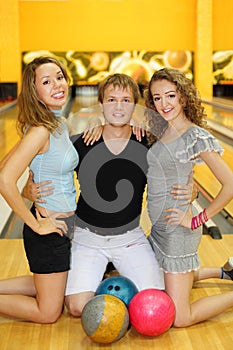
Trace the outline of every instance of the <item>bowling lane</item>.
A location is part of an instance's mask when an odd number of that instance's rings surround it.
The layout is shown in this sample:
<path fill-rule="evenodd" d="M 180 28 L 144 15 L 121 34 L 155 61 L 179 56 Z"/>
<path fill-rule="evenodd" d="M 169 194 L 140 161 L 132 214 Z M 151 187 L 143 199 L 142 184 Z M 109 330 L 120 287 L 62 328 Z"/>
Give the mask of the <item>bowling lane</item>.
<path fill-rule="evenodd" d="M 7 105 L 1 106 L 0 111 L 0 162 L 4 158 L 7 153 L 12 149 L 19 140 L 19 136 L 16 129 L 16 123 L 17 113 L 16 102 Z M 0 237 L 4 227 L 8 224 L 8 220 L 12 212 L 10 208 L 0 194 Z M 27 177 L 27 170 L 21 177 L 18 182 L 19 191 L 22 189 L 26 181 Z M 19 220 L 14 216 L 17 221 Z"/>
<path fill-rule="evenodd" d="M 214 106 L 213 109 L 212 113 L 209 117 L 209 119 L 226 128 L 232 131 L 233 133 L 233 110 L 224 109 L 220 107 Z"/>
<path fill-rule="evenodd" d="M 214 97 L 212 101 L 203 101 L 204 106 L 206 110 L 208 118 L 208 123 L 210 127 L 213 131 L 217 133 L 219 138 L 226 141 L 228 144 L 233 145 L 233 99 L 228 99 L 218 98 Z"/>
<path fill-rule="evenodd" d="M 9 105 L 7 109 L 5 108 L 1 108 L 0 113 L 0 160 L 2 160 L 5 155 L 12 149 L 19 139 L 19 136 L 17 132 L 16 127 L 17 110 L 14 102 L 13 104 Z"/>

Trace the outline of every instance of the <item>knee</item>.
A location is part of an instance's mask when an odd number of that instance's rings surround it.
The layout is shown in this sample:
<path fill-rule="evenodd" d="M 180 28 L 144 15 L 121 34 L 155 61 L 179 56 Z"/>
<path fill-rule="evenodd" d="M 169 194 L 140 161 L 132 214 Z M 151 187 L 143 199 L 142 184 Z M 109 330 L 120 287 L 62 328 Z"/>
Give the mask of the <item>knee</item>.
<path fill-rule="evenodd" d="M 83 309 L 84 308 L 80 305 L 73 304 L 69 304 L 69 306 L 67 308 L 71 316 L 72 315 L 74 317 L 81 317 Z"/>
<path fill-rule="evenodd" d="M 173 325 L 174 328 L 182 328 L 190 326 L 192 323 L 190 317 L 186 316 L 188 317 L 176 315 Z"/>
<path fill-rule="evenodd" d="M 85 306 L 88 302 L 94 295 L 94 293 L 92 292 L 83 292 L 75 294 L 66 296 L 65 299 L 65 304 L 70 314 L 75 317 L 80 317 Z"/>
<path fill-rule="evenodd" d="M 186 326 L 182 323 L 184 322 L 180 322 L 175 320 L 173 324 L 173 327 L 176 328 L 182 328 Z"/>
<path fill-rule="evenodd" d="M 66 298 L 65 303 L 66 306 L 69 313 L 74 317 L 81 317 L 82 312 L 85 305 L 83 305 L 80 303 L 74 300 L 71 299 L 73 298 Z"/>
<path fill-rule="evenodd" d="M 52 324 L 56 322 L 59 318 L 61 315 L 61 311 L 54 311 L 56 312 L 52 312 L 44 313 L 41 315 L 38 323 L 45 324 Z"/>

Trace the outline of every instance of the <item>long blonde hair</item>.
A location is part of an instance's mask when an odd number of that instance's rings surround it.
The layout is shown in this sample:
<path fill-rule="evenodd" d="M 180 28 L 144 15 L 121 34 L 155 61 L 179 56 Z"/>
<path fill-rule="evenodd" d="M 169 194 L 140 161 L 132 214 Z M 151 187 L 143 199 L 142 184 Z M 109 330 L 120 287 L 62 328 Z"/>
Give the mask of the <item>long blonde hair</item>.
<path fill-rule="evenodd" d="M 36 69 L 40 66 L 47 63 L 53 63 L 57 65 L 61 70 L 68 84 L 70 83 L 70 79 L 68 74 L 65 68 L 61 62 L 56 59 L 52 57 L 42 56 L 35 59 L 27 65 L 23 73 L 22 84 L 21 92 L 18 97 L 18 111 L 17 128 L 20 134 L 24 134 L 28 126 L 43 126 L 49 130 L 49 132 L 54 132 L 59 126 L 60 121 L 50 110 L 39 98 L 36 90 L 35 83 Z"/>

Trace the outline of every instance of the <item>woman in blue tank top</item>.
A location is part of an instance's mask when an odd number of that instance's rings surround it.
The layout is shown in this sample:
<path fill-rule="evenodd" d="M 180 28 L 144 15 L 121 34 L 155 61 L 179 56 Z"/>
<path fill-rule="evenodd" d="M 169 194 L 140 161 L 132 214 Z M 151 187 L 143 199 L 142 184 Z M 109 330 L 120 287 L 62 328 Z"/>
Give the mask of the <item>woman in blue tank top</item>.
<path fill-rule="evenodd" d="M 67 275 L 70 265 L 70 237 L 74 223 L 74 215 L 76 207 L 76 194 L 73 177 L 74 168 L 78 165 L 78 155 L 70 140 L 67 127 L 61 116 L 62 108 L 68 96 L 69 76 L 61 63 L 52 57 L 38 57 L 28 64 L 24 71 L 22 82 L 22 88 L 18 100 L 19 111 L 18 115 L 17 126 L 23 137 L 13 154 L 6 160 L 0 173 L 0 192 L 12 209 L 25 223 L 23 232 L 25 249 L 30 268 L 33 273 L 35 287 L 29 287 L 33 289 L 24 294 L 32 296 L 0 295 L 0 313 L 13 317 L 39 323 L 54 323 L 60 315 L 63 307 L 64 293 Z M 27 207 L 17 187 L 18 180 L 27 167 L 31 168 L 34 174 L 35 180 L 40 182 L 49 178 L 53 180 L 55 190 L 46 203 L 36 202 L 31 211 Z"/>

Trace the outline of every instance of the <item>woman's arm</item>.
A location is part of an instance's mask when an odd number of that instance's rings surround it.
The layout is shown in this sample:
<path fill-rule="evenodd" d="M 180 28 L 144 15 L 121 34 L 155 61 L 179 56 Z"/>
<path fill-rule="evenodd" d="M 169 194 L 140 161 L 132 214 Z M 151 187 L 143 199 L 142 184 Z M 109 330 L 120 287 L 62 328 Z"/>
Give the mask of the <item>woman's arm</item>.
<path fill-rule="evenodd" d="M 19 140 L 16 144 L 2 160 L 1 160 L 0 164 L 0 168 L 1 170 L 7 161 L 15 151 L 18 147 L 18 146 L 20 143 L 20 142 Z"/>
<path fill-rule="evenodd" d="M 18 144 L 4 163 L 0 171 L 0 192 L 6 201 L 12 209 L 26 224 L 32 228 L 32 230 L 40 234 L 44 234 L 52 232 L 57 232 L 61 235 L 61 231 L 55 227 L 54 223 L 49 219 L 42 219 L 37 212 L 37 219 L 35 218 L 27 207 L 17 187 L 17 182 L 28 166 L 33 158 L 45 146 L 49 139 L 49 132 L 43 127 L 38 127 L 36 128 L 31 128 L 26 135 Z"/>
<path fill-rule="evenodd" d="M 233 198 L 233 172 L 227 164 L 217 152 L 212 151 L 210 152 L 207 151 L 200 154 L 201 159 L 205 162 L 222 186 L 220 191 L 214 199 L 209 205 L 206 209 L 206 213 L 208 220 L 222 210 Z M 192 214 L 190 210 L 186 213 L 176 208 L 171 208 L 166 210 L 167 214 L 164 219 L 170 224 L 175 225 L 179 224 L 186 227 L 191 227 Z"/>
<path fill-rule="evenodd" d="M 208 207 L 207 212 L 208 219 L 212 217 L 222 210 L 233 198 L 233 172 L 227 164 L 223 159 L 218 153 L 211 151 L 213 152 L 202 152 L 200 156 L 204 162 L 205 162 L 216 178 L 220 183 L 222 187 L 218 194 Z"/>

